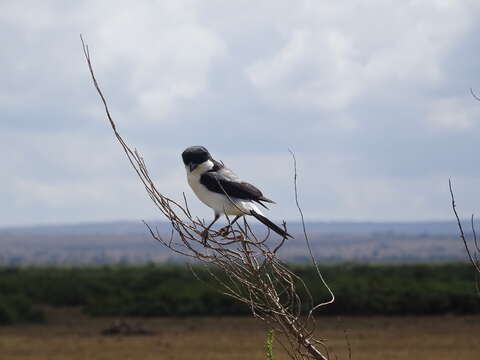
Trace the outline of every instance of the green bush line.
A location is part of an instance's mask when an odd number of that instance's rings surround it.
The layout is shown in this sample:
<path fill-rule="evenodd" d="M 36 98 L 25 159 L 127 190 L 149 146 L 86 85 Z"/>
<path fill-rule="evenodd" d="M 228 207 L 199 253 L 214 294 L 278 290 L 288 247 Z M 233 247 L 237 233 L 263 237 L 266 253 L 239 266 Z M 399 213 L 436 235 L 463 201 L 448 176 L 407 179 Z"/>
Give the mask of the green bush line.
<path fill-rule="evenodd" d="M 34 306 L 31 300 L 20 294 L 6 295 L 0 294 L 0 325 L 7 324 L 20 323 L 43 322 L 44 320 L 43 312 Z"/>
<path fill-rule="evenodd" d="M 56 307 L 71 306 L 81 306 L 86 313 L 96 316 L 184 316 L 217 315 L 242 315 L 250 313 L 248 307 L 219 293 L 211 281 L 205 268 L 195 268 L 196 275 L 206 281 L 199 281 L 187 267 L 168 265 L 125 266 L 56 268 L 40 267 L 12 268 L 0 267 L 0 323 L 41 320 L 41 314 L 35 309 L 35 305 L 48 305 Z M 480 301 L 475 290 L 473 272 L 468 264 L 460 263 L 439 264 L 404 264 L 400 265 L 386 264 L 377 265 L 345 264 L 322 266 L 321 270 L 336 296 L 336 303 L 321 310 L 325 314 L 363 315 L 368 314 L 401 315 L 407 314 L 418 315 L 451 313 L 456 314 L 480 313 Z M 292 265 L 292 269 L 305 281 L 317 302 L 328 299 L 328 294 L 312 267 Z"/>

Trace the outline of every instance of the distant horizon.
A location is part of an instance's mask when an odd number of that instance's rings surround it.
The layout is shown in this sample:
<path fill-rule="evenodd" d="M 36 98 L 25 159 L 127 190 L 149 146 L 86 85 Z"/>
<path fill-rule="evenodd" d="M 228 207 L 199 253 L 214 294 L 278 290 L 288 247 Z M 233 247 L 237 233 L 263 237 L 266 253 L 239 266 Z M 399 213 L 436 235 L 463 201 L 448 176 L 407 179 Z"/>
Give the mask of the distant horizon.
<path fill-rule="evenodd" d="M 147 228 L 141 221 L 131 220 L 127 221 L 92 222 L 0 228 L 0 265 L 62 265 L 134 263 L 148 263 L 181 262 L 186 260 L 162 247 L 153 239 Z M 465 248 L 459 239 L 457 224 L 451 221 L 412 222 L 306 221 L 306 227 L 308 236 L 316 257 L 323 262 L 349 261 L 437 261 L 465 259 Z M 308 260 L 303 233 L 302 224 L 297 221 L 288 223 L 287 228 L 295 239 L 286 243 L 282 251 L 282 258 L 289 261 L 302 263 Z M 169 222 L 151 220 L 147 222 L 159 232 L 160 236 L 169 237 L 172 229 Z M 253 220 L 249 222 L 256 234 L 266 234 L 265 226 Z M 469 237 L 469 228 L 465 226 Z M 275 234 L 271 241 L 275 241 Z"/>
<path fill-rule="evenodd" d="M 133 219 L 118 219 L 116 220 L 90 220 L 74 222 L 54 222 L 36 223 L 18 224 L 0 225 L 0 230 L 16 229 L 35 228 L 57 227 L 80 226 L 112 225 L 115 224 L 140 224 L 144 221 L 148 223 L 169 223 L 169 220 L 155 219 L 150 219 L 146 220 L 142 219 L 137 220 Z M 447 223 L 456 223 L 455 217 L 450 219 L 413 220 L 351 220 L 347 219 L 341 220 L 329 220 L 305 219 L 305 223 L 338 224 L 377 224 L 382 225 L 395 224 L 399 225 L 404 224 L 424 224 Z M 291 224 L 301 224 L 301 219 L 284 220 Z M 470 221 L 470 218 L 465 218 L 461 221 Z M 276 219 L 273 221 L 284 221 L 281 219 Z"/>

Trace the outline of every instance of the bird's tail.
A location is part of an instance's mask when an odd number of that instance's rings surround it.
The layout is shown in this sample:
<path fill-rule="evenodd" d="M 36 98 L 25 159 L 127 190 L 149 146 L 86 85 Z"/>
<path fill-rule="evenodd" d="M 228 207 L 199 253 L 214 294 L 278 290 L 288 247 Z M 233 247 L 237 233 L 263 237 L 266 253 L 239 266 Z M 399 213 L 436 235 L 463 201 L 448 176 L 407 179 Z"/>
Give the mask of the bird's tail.
<path fill-rule="evenodd" d="M 288 237 L 293 238 L 293 237 L 284 230 L 275 224 L 267 218 L 253 210 L 251 210 L 250 213 L 253 216 L 259 221 L 263 224 L 270 228 L 270 229 L 284 238 Z"/>

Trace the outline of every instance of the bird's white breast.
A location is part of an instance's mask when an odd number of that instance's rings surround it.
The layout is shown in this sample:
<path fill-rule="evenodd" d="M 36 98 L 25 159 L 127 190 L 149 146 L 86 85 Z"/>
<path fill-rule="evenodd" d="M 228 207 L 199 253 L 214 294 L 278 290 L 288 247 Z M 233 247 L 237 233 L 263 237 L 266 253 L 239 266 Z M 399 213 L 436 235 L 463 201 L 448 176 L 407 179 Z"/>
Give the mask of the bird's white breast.
<path fill-rule="evenodd" d="M 230 198 L 223 194 L 216 193 L 208 190 L 204 185 L 200 183 L 200 178 L 203 173 L 213 168 L 214 164 L 209 160 L 196 167 L 191 173 L 188 166 L 186 166 L 187 178 L 189 184 L 197 197 L 206 205 L 213 209 L 217 214 L 238 215 L 249 214 L 251 209 L 261 214 L 261 212 L 253 202 L 236 198 Z"/>

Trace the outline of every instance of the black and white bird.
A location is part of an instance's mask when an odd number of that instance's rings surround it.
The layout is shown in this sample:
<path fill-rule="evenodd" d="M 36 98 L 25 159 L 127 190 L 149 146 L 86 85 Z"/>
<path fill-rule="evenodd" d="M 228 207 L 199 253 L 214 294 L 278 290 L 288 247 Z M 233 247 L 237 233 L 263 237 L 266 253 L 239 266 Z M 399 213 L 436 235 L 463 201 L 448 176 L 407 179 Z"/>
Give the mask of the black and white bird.
<path fill-rule="evenodd" d="M 188 182 L 194 193 L 200 200 L 214 211 L 214 219 L 202 234 L 204 244 L 210 228 L 223 214 L 236 216 L 232 222 L 232 224 L 242 216 L 249 215 L 254 217 L 282 237 L 293 237 L 263 215 L 258 206 L 259 205 L 268 209 L 263 203 L 273 203 L 275 202 L 265 197 L 259 189 L 252 185 L 243 181 L 234 173 L 219 162 L 214 160 L 206 148 L 202 146 L 193 146 L 186 149 L 182 154 L 182 158 L 186 169 Z M 228 229 L 228 225 L 227 227 L 221 230 Z"/>

